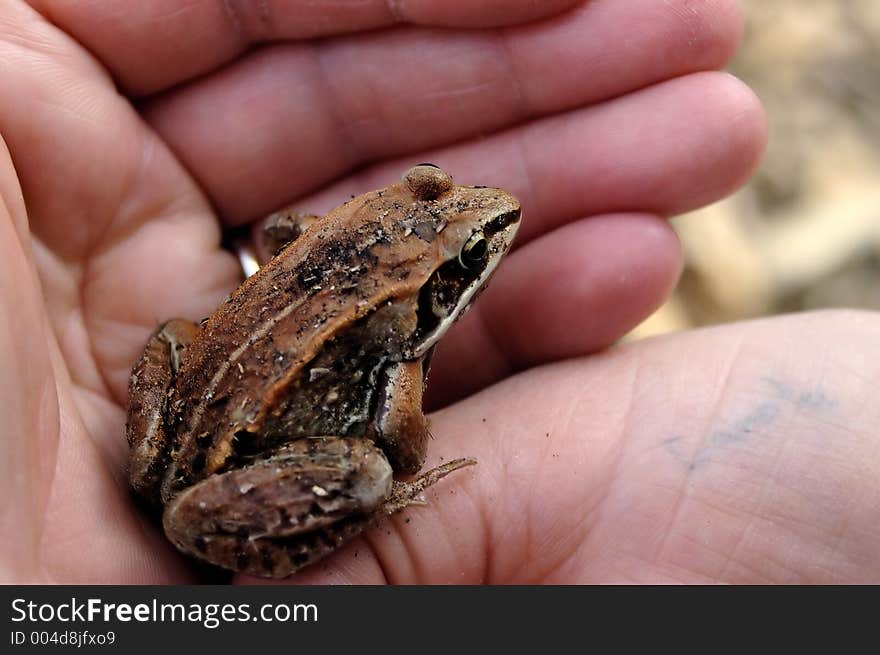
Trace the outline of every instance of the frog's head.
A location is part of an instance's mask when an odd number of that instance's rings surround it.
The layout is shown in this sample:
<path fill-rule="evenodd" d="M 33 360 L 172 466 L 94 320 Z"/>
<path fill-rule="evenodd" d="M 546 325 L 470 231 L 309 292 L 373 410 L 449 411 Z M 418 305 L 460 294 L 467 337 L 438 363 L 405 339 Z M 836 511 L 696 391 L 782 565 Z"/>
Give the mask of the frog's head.
<path fill-rule="evenodd" d="M 419 300 L 418 327 L 411 354 L 417 358 L 427 353 L 466 310 L 484 287 L 513 242 L 520 223 L 521 207 L 517 199 L 507 192 L 496 188 L 456 186 L 448 174 L 429 163 L 411 168 L 403 177 L 403 182 L 418 200 L 430 202 L 436 218 L 437 266 L 420 291 Z"/>

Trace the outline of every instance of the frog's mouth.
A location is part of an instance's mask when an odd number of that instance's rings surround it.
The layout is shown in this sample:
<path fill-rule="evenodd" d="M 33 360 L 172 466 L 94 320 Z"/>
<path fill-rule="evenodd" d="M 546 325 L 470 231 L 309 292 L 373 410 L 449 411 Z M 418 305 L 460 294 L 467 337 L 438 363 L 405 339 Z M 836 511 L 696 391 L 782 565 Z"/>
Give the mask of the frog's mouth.
<path fill-rule="evenodd" d="M 418 306 L 418 322 L 411 355 L 414 359 L 424 355 L 446 332 L 457 319 L 464 314 L 479 294 L 487 285 L 488 281 L 512 243 L 519 225 L 520 213 L 519 208 L 497 216 L 469 239 L 458 256 L 447 261 L 437 268 L 420 292 Z"/>

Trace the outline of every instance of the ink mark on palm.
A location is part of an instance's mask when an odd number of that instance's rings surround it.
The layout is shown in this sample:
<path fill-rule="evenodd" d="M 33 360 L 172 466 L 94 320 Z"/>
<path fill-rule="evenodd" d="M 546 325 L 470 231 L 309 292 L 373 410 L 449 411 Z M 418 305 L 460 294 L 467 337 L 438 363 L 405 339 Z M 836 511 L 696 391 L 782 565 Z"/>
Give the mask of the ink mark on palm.
<path fill-rule="evenodd" d="M 805 411 L 826 411 L 834 407 L 834 401 L 821 389 L 801 391 L 777 379 L 766 377 L 761 380 L 762 385 L 769 393 L 772 398 L 759 403 L 737 419 L 711 432 L 697 447 L 696 452 L 692 451 L 693 438 L 682 435 L 675 435 L 663 441 L 663 445 L 667 452 L 690 472 L 698 469 L 717 458 L 719 454 L 738 445 L 766 436 L 766 429 L 772 426 L 784 415 Z"/>

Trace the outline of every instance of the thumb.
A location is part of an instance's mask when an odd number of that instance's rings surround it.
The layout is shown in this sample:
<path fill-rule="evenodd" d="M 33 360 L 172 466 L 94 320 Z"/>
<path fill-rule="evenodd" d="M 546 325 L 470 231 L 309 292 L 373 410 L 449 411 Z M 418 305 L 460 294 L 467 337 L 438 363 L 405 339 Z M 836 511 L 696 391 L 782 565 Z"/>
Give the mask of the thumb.
<path fill-rule="evenodd" d="M 49 492 L 58 449 L 59 411 L 55 380 L 50 356 L 48 323 L 43 306 L 40 285 L 32 255 L 22 192 L 5 142 L 0 137 L 0 308 L 0 422 L 0 494 L 8 500 L 0 506 L 0 532 L 16 538 L 3 540 L 0 576 L 4 582 L 33 580 L 38 570 L 37 556 L 42 522 L 48 502 Z"/>

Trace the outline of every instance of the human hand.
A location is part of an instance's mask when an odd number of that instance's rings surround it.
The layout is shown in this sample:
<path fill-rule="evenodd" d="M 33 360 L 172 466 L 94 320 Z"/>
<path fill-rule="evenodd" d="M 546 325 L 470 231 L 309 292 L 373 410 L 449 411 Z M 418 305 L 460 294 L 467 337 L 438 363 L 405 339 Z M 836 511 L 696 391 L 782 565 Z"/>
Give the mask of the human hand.
<path fill-rule="evenodd" d="M 880 313 L 825 312 L 773 318 L 688 332 L 626 344 L 592 356 L 556 362 L 515 375 L 433 416 L 433 458 L 474 455 L 480 464 L 449 478 L 429 496 L 430 505 L 398 515 L 368 536 L 292 578 L 300 582 L 341 583 L 649 583 L 836 584 L 880 581 L 880 439 L 880 404 L 876 400 L 880 371 Z"/>
<path fill-rule="evenodd" d="M 292 200 L 313 211 L 324 211 L 354 193 L 385 185 L 413 162 L 434 161 L 462 182 L 503 186 L 523 200 L 524 218 L 518 245 L 477 307 L 445 339 L 432 373 L 432 403 L 439 408 L 526 369 L 592 353 L 617 339 L 661 302 L 677 276 L 681 258 L 674 235 L 662 218 L 721 198 L 747 178 L 763 147 L 763 121 L 756 99 L 737 81 L 713 70 L 726 64 L 741 29 L 733 2 L 651 2 L 505 2 L 503 16 L 490 3 L 425 1 L 409 4 L 405 21 L 426 24 L 392 29 L 385 2 L 360 3 L 325 16 L 320 10 L 260 3 L 269 13 L 248 13 L 249 4 L 197 3 L 175 13 L 159 2 L 120 4 L 43 2 L 4 4 L 0 26 L 0 76 L 7 100 L 0 107 L 0 132 L 8 149 L 0 161 L 2 302 L 0 411 L 5 420 L 0 472 L 5 498 L 1 528 L 17 537 L 3 543 L 3 579 L 10 581 L 154 583 L 191 580 L 187 565 L 133 506 L 126 487 L 123 410 L 130 367 L 157 322 L 175 315 L 197 319 L 210 313 L 238 282 L 238 264 L 218 245 L 222 229 L 251 221 Z M 519 443 L 498 430 L 480 437 L 467 418 L 474 411 L 498 428 L 516 423 L 536 388 L 512 394 L 517 385 L 551 369 L 535 369 L 436 415 L 432 456 L 470 454 L 484 458 L 479 467 L 438 490 L 430 508 L 408 511 L 366 537 L 380 554 L 382 539 L 422 539 L 443 527 L 441 512 L 461 512 L 438 494 L 489 484 L 477 506 L 488 512 L 517 479 L 492 465 L 489 444 Z M 387 569 L 391 581 L 448 579 L 448 567 L 424 564 L 407 572 Z M 327 562 L 353 572 L 344 562 L 367 542 L 359 540 Z M 470 522 L 446 527 L 475 538 L 488 524 Z M 551 517 L 566 510 L 558 498 L 534 508 Z M 486 27 L 478 31 L 435 31 L 431 26 Z M 569 7 L 571 11 L 530 24 L 516 25 Z M 568 403 L 581 402 L 583 391 L 569 389 Z M 376 572 L 363 557 L 357 575 Z M 590 454 L 582 443 L 566 459 Z M 477 371 L 461 380 L 462 361 Z M 281 41 L 252 51 L 248 45 Z M 296 39 L 328 35 L 316 43 Z"/>

